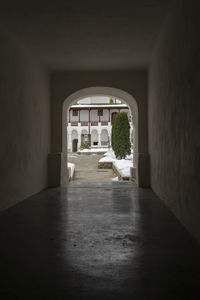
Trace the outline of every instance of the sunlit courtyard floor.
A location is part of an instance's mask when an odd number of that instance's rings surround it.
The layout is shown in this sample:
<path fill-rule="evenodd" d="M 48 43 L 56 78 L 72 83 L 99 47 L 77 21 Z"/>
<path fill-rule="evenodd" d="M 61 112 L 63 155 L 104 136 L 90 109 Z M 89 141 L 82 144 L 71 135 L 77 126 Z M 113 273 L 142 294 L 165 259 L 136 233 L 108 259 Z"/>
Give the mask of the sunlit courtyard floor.
<path fill-rule="evenodd" d="M 68 161 L 75 164 L 75 175 L 74 180 L 83 181 L 111 181 L 112 179 L 113 178 L 117 176 L 113 171 L 112 169 L 98 169 L 98 161 L 104 156 L 101 154 L 95 154 L 97 153 L 91 154 L 84 154 L 80 155 L 73 153 L 75 154 L 69 154 L 68 157 Z"/>

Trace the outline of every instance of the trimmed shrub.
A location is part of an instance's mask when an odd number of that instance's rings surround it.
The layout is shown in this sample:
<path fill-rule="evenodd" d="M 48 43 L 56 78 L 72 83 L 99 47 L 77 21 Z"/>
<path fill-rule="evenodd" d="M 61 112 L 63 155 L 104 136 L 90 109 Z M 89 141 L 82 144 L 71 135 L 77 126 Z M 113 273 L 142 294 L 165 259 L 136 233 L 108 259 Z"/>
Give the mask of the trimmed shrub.
<path fill-rule="evenodd" d="M 127 157 L 125 156 L 131 153 L 130 133 L 130 125 L 129 123 L 127 114 L 124 112 L 120 112 L 122 113 L 117 113 L 114 118 L 112 126 L 112 147 L 114 151 L 117 158 L 121 159 Z"/>
<path fill-rule="evenodd" d="M 80 147 L 80 150 L 89 149 L 91 148 L 88 142 L 83 143 Z"/>

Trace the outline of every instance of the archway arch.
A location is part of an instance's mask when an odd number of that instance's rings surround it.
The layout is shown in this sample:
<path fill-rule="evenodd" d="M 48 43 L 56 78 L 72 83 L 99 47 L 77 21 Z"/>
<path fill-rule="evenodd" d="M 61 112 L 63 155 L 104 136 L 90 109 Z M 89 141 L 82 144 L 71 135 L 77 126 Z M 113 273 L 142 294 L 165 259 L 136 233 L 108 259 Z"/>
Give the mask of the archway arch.
<path fill-rule="evenodd" d="M 101 146 L 99 145 L 98 144 L 98 139 L 99 141 L 98 132 L 96 129 L 92 129 L 91 134 L 91 145 L 94 146 L 98 146 L 96 145 Z"/>
<path fill-rule="evenodd" d="M 81 132 L 81 145 L 82 145 L 86 142 L 88 142 L 88 139 L 85 138 L 85 136 L 88 136 L 88 130 L 84 129 L 82 129 Z"/>
<path fill-rule="evenodd" d="M 106 129 L 102 129 L 101 134 L 101 146 L 108 146 L 108 130 Z"/>
<path fill-rule="evenodd" d="M 115 88 L 111 87 L 88 87 L 90 88 L 85 88 L 77 91 L 66 98 L 63 104 L 62 123 L 62 151 L 64 155 L 66 158 L 66 167 L 67 165 L 67 118 L 66 118 L 68 110 L 73 103 L 81 99 L 93 96 L 108 96 L 112 97 L 117 98 L 125 102 L 129 106 L 132 116 L 132 122 L 134 130 L 134 152 L 133 165 L 136 170 L 136 182 L 138 183 L 139 178 L 138 177 L 138 106 L 136 101 L 134 97 L 128 93 L 120 89 Z"/>
<path fill-rule="evenodd" d="M 84 129 L 82 129 L 81 132 L 81 134 L 88 134 L 88 130 Z"/>

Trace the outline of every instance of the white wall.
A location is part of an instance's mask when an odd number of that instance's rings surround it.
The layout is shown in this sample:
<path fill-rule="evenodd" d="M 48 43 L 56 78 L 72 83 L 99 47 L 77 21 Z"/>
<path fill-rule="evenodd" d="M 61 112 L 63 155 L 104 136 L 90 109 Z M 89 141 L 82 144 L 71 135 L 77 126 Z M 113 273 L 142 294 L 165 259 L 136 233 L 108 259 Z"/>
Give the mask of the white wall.
<path fill-rule="evenodd" d="M 48 153 L 50 153 L 50 112 L 49 79 L 46 73 L 40 66 L 33 56 L 17 41 L 4 33 L 0 33 L 1 42 L 0 53 L 0 101 L 1 105 L 0 112 L 0 175 L 0 188 L 1 192 L 0 207 L 0 211 L 15 204 L 33 194 L 47 187 L 48 181 Z"/>
<path fill-rule="evenodd" d="M 91 131 L 91 144 L 93 147 L 93 142 L 98 142 L 98 131 L 94 129 Z M 98 146 L 100 146 L 99 144 Z"/>
<path fill-rule="evenodd" d="M 73 116 L 73 112 L 71 109 L 69 113 L 70 113 L 70 121 L 73 122 L 78 122 L 79 120 L 79 111 L 77 116 Z"/>
<path fill-rule="evenodd" d="M 72 130 L 71 135 L 72 141 L 74 139 L 78 139 L 78 131 L 76 130 Z"/>
<path fill-rule="evenodd" d="M 107 142 L 108 140 L 108 131 L 105 129 L 104 128 L 101 132 L 101 142 Z"/>
<path fill-rule="evenodd" d="M 167 204 L 177 217 L 200 242 L 200 130 L 200 63 L 200 38 L 200 25 L 198 1 L 192 1 L 181 0 L 175 2 L 172 12 L 169 16 L 156 47 L 150 71 L 149 94 L 149 142 L 151 169 L 151 185 L 153 189 L 158 195 Z"/>
<path fill-rule="evenodd" d="M 81 110 L 80 113 L 80 121 L 89 121 L 89 111 L 87 110 Z"/>
<path fill-rule="evenodd" d="M 88 130 L 84 129 L 82 131 L 81 129 L 81 134 L 88 134 Z"/>
<path fill-rule="evenodd" d="M 108 109 L 104 109 L 103 112 L 103 116 L 99 117 L 101 118 L 101 121 L 108 121 L 109 119 L 109 113 Z"/>
<path fill-rule="evenodd" d="M 96 109 L 91 109 L 90 115 L 91 119 L 91 121 L 97 121 L 98 122 L 99 121 L 98 110 Z"/>

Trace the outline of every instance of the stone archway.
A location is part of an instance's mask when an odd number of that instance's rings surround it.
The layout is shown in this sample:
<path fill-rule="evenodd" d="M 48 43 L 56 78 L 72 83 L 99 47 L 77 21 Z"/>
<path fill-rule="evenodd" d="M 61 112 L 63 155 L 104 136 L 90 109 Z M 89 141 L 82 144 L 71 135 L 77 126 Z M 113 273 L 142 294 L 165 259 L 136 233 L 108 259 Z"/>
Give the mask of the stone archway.
<path fill-rule="evenodd" d="M 140 181 L 138 170 L 138 113 L 138 106 L 136 101 L 134 97 L 128 93 L 120 89 L 113 88 L 109 87 L 88 87 L 90 88 L 85 88 L 78 91 L 72 94 L 66 98 L 63 104 L 62 128 L 62 150 L 64 157 L 64 163 L 67 167 L 67 122 L 66 117 L 68 110 L 72 104 L 76 101 L 86 97 L 95 96 L 108 96 L 117 98 L 124 101 L 128 106 L 131 112 L 132 116 L 132 120 L 134 131 L 134 152 L 133 167 L 136 179 L 136 182 L 139 186 L 139 179 Z M 65 169 L 62 173 L 65 178 L 60 179 L 63 182 L 67 181 Z M 65 166 L 63 167 L 68 169 Z"/>

